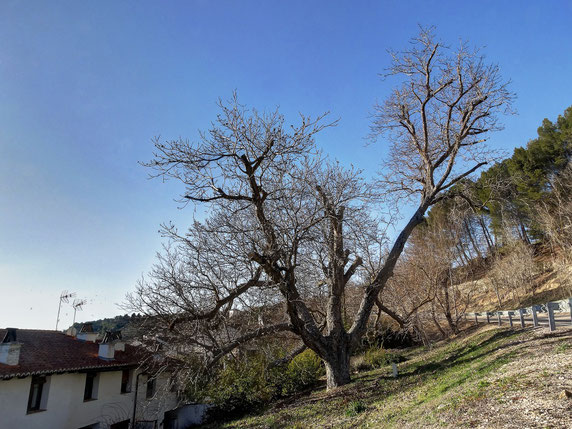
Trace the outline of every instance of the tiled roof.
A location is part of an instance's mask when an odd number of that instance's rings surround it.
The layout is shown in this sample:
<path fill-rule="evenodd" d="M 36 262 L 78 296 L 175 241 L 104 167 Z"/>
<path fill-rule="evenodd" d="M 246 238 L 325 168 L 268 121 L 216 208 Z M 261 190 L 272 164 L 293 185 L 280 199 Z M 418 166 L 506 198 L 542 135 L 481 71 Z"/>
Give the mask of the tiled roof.
<path fill-rule="evenodd" d="M 0 379 L 7 379 L 15 377 L 23 377 L 32 375 L 71 372 L 93 369 L 109 369 L 130 367 L 139 365 L 138 352 L 137 348 L 126 344 L 125 351 L 115 351 L 115 358 L 111 360 L 105 360 L 98 357 L 99 344 L 81 341 L 57 331 L 17 329 L 17 342 L 22 344 L 20 352 L 19 365 L 11 366 L 0 363 Z M 0 328 L 0 338 L 4 338 L 6 330 Z"/>

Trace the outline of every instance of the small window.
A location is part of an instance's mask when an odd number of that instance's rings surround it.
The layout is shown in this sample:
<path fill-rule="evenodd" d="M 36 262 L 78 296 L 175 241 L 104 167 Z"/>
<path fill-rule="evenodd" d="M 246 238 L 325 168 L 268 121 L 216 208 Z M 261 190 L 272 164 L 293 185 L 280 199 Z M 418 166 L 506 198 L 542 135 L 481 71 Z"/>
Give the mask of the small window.
<path fill-rule="evenodd" d="M 132 371 L 128 369 L 124 369 L 122 372 L 121 387 L 121 393 L 131 393 L 131 389 Z"/>
<path fill-rule="evenodd" d="M 150 399 L 154 396 L 156 387 L 156 379 L 154 378 L 148 378 L 147 383 L 146 395 L 146 399 Z"/>
<path fill-rule="evenodd" d="M 112 424 L 108 427 L 111 429 L 129 429 L 130 425 L 130 419 L 128 419 L 126 420 Z"/>
<path fill-rule="evenodd" d="M 86 375 L 86 380 L 84 392 L 84 401 L 94 400 L 97 399 L 98 383 L 98 373 L 94 372 L 88 372 Z"/>
<path fill-rule="evenodd" d="M 47 386 L 46 388 L 47 378 L 44 376 L 33 376 L 32 378 L 29 396 L 27 411 L 29 413 L 46 410 L 47 401 Z"/>

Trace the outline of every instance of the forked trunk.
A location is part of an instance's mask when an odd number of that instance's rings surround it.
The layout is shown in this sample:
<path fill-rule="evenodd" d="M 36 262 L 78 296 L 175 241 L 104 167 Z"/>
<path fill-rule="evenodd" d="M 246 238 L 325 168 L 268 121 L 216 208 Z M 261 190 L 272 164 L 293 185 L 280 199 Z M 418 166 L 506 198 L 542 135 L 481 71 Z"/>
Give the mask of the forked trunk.
<path fill-rule="evenodd" d="M 351 381 L 350 374 L 350 353 L 348 348 L 344 347 L 334 351 L 331 355 L 324 359 L 326 369 L 327 389 L 329 390 L 347 384 Z"/>

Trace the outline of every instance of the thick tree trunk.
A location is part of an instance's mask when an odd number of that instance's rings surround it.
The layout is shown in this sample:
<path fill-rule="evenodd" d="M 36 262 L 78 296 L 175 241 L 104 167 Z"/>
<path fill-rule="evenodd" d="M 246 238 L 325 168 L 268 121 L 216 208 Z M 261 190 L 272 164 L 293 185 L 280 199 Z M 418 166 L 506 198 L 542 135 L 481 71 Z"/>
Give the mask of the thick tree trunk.
<path fill-rule="evenodd" d="M 444 302 L 444 313 L 449 326 L 453 333 L 457 334 L 458 330 L 456 325 L 453 320 L 451 312 L 450 303 L 448 280 L 443 284 Z"/>
<path fill-rule="evenodd" d="M 332 351 L 332 354 L 324 358 L 326 369 L 327 390 L 348 384 L 351 380 L 350 373 L 350 351 L 348 347 L 341 347 L 338 349 Z"/>
<path fill-rule="evenodd" d="M 393 273 L 395 266 L 401 254 L 410 235 L 416 226 L 423 222 L 425 213 L 431 204 L 427 201 L 423 201 L 396 239 L 386 259 L 382 268 L 377 274 L 374 280 L 366 289 L 357 314 L 356 314 L 354 322 L 349 332 L 351 338 L 350 343 L 356 345 L 365 332 L 372 308 L 375 304 L 378 296 Z"/>

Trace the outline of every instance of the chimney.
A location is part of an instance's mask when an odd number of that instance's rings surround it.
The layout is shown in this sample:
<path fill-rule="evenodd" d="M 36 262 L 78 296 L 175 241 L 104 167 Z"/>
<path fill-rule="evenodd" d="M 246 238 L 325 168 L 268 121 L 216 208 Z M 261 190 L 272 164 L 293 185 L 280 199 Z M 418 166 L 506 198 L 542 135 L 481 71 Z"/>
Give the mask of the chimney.
<path fill-rule="evenodd" d="M 98 333 L 94 332 L 93 329 L 93 325 L 90 323 L 86 323 L 81 327 L 80 331 L 77 335 L 77 339 L 82 341 L 89 342 L 95 342 L 98 336 Z"/>
<path fill-rule="evenodd" d="M 20 352 L 22 344 L 17 341 L 17 328 L 7 328 L 7 331 L 0 345 L 0 363 L 5 364 L 11 366 L 15 366 L 19 364 L 19 360 Z"/>
<path fill-rule="evenodd" d="M 108 360 L 113 360 L 115 351 L 124 351 L 124 344 L 122 340 L 121 331 L 106 331 L 102 341 L 99 346 L 99 351 L 98 356 L 103 359 Z"/>
<path fill-rule="evenodd" d="M 113 344 L 111 343 L 100 343 L 99 346 L 98 357 L 105 360 L 112 360 L 114 359 L 114 355 L 115 349 Z"/>

